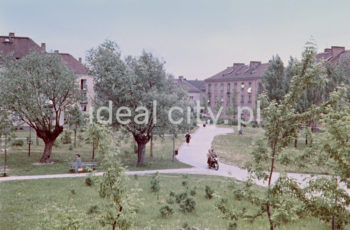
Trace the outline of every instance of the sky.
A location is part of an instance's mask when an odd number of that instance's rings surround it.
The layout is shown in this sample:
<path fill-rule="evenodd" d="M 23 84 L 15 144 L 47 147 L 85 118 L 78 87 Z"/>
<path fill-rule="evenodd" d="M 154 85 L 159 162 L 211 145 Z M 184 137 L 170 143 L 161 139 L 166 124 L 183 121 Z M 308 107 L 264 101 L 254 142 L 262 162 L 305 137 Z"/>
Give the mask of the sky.
<path fill-rule="evenodd" d="M 51 0 L 0 0 L 0 35 L 6 35 L 10 32 L 15 32 L 16 36 L 27 36 L 31 38 L 37 43 L 45 42 L 49 51 L 58 50 L 84 59 L 88 50 L 97 46 L 107 39 L 117 42 L 123 54 L 136 56 L 141 54 L 143 50 L 151 52 L 165 62 L 166 71 L 176 76 L 182 75 L 188 79 L 206 79 L 236 62 L 248 64 L 250 60 L 268 62 L 272 56 L 278 54 L 286 64 L 290 56 L 299 58 L 306 42 L 311 39 L 315 41 L 320 51 L 333 45 L 346 47 L 350 49 L 350 1 L 346 0 L 191 0 L 64 0 L 57 1 Z"/>

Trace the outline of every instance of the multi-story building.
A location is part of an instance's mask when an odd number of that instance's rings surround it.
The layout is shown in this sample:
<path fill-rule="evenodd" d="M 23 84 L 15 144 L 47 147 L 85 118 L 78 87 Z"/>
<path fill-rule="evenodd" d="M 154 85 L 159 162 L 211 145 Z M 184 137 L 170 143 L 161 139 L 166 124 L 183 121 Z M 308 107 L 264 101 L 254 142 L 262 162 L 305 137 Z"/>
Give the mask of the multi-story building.
<path fill-rule="evenodd" d="M 179 77 L 177 80 L 177 84 L 188 92 L 189 100 L 190 100 L 190 104 L 195 105 L 198 100 L 202 105 L 205 101 L 205 85 L 204 81 L 196 80 L 186 80 L 183 76 L 179 76 Z"/>
<path fill-rule="evenodd" d="M 223 109 L 221 115 L 223 117 L 233 118 L 234 114 L 230 108 L 233 108 L 236 112 L 238 106 L 244 107 L 248 107 L 254 110 L 256 109 L 256 105 L 259 82 L 260 82 L 269 64 L 267 63 L 263 64 L 258 61 L 251 61 L 249 65 L 246 65 L 242 63 L 235 63 L 231 66 L 209 78 L 205 80 L 207 101 L 208 105 L 212 110 L 217 112 L 222 105 Z"/>
<path fill-rule="evenodd" d="M 88 74 L 88 69 L 83 65 L 81 57 L 78 61 L 71 54 L 65 53 L 61 53 L 57 50 L 54 52 L 58 54 L 62 57 L 62 60 L 66 63 L 67 67 L 77 75 L 77 79 L 79 87 L 81 91 L 82 95 L 79 105 L 82 111 L 88 112 L 92 107 L 92 103 L 95 96 L 93 86 L 93 77 Z M 9 36 L 0 36 L 0 55 L 5 56 L 11 55 L 14 59 L 20 59 L 25 56 L 34 51 L 43 53 L 47 53 L 46 48 L 46 44 L 42 42 L 40 46 L 36 43 L 29 37 L 21 37 L 17 36 L 13 33 L 9 33 Z M 1 65 L 1 59 L 0 61 L 0 67 Z"/>

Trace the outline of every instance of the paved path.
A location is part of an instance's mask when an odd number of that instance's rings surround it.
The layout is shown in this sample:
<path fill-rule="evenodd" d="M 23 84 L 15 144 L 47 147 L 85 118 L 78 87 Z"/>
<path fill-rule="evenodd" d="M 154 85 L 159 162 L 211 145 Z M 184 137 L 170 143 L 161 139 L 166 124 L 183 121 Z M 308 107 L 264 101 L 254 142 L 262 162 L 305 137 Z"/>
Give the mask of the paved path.
<path fill-rule="evenodd" d="M 234 178 L 241 181 L 245 181 L 249 175 L 247 171 L 236 166 L 224 164 L 219 162 L 220 167 L 218 171 L 212 169 L 208 169 L 207 164 L 207 157 L 206 155 L 210 147 L 215 136 L 227 134 L 233 132 L 233 128 L 219 128 L 213 125 L 210 125 L 206 127 L 199 127 L 192 136 L 190 144 L 183 143 L 179 150 L 178 160 L 189 165 L 193 166 L 193 168 L 177 169 L 154 170 L 138 171 L 128 171 L 127 175 L 143 175 L 152 174 L 157 172 L 165 174 L 189 174 L 208 175 L 228 177 Z M 61 174 L 47 175 L 25 176 L 13 176 L 2 178 L 0 178 L 0 181 L 26 180 L 39 179 L 84 177 L 88 174 L 83 173 L 81 174 Z M 295 179 L 304 186 L 307 180 L 311 176 L 307 174 L 288 173 L 288 176 Z M 278 178 L 280 173 L 274 173 L 272 180 L 274 183 Z M 256 181 L 256 184 L 263 186 L 267 186 L 267 183 L 262 181 Z M 97 175 L 102 175 L 102 171 L 94 174 Z M 347 189 L 348 193 L 350 194 L 350 189 Z M 344 185 L 343 189 L 347 188 Z"/>

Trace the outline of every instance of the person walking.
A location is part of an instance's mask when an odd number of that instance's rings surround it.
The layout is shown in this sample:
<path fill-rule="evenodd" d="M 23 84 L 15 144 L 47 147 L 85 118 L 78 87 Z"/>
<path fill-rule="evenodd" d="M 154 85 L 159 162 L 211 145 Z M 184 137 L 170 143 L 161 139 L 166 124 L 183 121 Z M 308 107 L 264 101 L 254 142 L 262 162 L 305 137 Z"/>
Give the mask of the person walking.
<path fill-rule="evenodd" d="M 190 142 L 191 136 L 188 132 L 185 136 L 186 140 L 186 143 L 189 144 Z"/>
<path fill-rule="evenodd" d="M 80 154 L 76 154 L 76 160 L 75 173 L 78 173 L 79 172 L 79 168 L 80 170 L 82 166 L 81 157 L 80 159 Z"/>

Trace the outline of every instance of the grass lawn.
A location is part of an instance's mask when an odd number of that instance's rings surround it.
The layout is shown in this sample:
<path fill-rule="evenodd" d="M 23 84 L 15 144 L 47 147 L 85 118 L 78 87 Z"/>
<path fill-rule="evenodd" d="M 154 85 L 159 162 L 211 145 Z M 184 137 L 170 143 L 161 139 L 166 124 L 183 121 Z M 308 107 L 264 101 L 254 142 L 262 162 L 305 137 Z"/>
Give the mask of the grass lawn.
<path fill-rule="evenodd" d="M 238 135 L 237 126 L 234 127 L 235 132 L 231 134 L 216 136 L 213 142 L 213 147 L 218 154 L 220 161 L 230 164 L 236 165 L 243 168 L 246 163 L 252 160 L 252 156 L 250 154 L 253 149 L 254 144 L 256 140 L 263 137 L 265 131 L 261 128 L 243 127 L 243 135 Z M 286 167 L 277 163 L 276 168 L 277 171 L 295 172 L 306 173 L 321 173 L 325 174 L 329 173 L 329 169 L 310 163 L 307 167 L 301 168 L 291 165 Z M 298 138 L 298 144 L 297 151 L 292 151 L 297 154 L 305 147 L 305 140 L 303 136 Z M 221 125 L 218 127 L 228 127 L 232 128 L 232 126 Z M 294 146 L 289 147 L 294 150 Z"/>
<path fill-rule="evenodd" d="M 32 175 L 69 173 L 68 162 L 74 162 L 76 153 L 80 154 L 83 162 L 86 161 L 91 161 L 92 149 L 91 144 L 81 143 L 76 149 L 70 150 L 70 144 L 60 144 L 53 148 L 52 159 L 54 163 L 46 165 L 34 165 L 40 160 L 44 147 L 43 143 L 40 139 L 39 146 L 34 143 L 31 148 L 31 156 L 27 157 L 28 147 L 25 140 L 24 142 L 24 146 L 20 147 L 12 146 L 9 151 L 7 159 L 8 171 L 8 175 Z M 125 140 L 120 143 L 120 156 L 123 164 L 130 170 L 166 169 L 171 168 L 178 168 L 191 167 L 180 162 L 172 162 L 172 148 L 173 144 L 172 137 L 164 137 L 164 139 L 156 136 L 153 140 L 153 158 L 150 157 L 150 143 L 147 144 L 146 151 L 146 165 L 143 167 L 136 167 L 137 156 L 134 152 L 132 141 L 132 137 Z M 174 140 L 176 148 L 179 148 L 184 141 L 184 137 L 180 136 Z M 0 152 L 0 165 L 3 165 L 3 154 Z M 17 136 L 24 136 L 23 131 L 19 131 Z M 100 157 L 95 155 L 95 161 L 100 162 Z"/>
<path fill-rule="evenodd" d="M 164 229 L 168 230 L 179 229 L 186 223 L 190 226 L 196 226 L 201 229 L 208 228 L 211 230 L 220 230 L 227 229 L 228 221 L 221 218 L 219 211 L 215 208 L 216 196 L 223 196 L 228 197 L 232 205 L 243 208 L 249 205 L 245 202 L 235 200 L 231 194 L 229 186 L 231 180 L 219 177 L 202 176 L 160 175 L 160 190 L 159 201 L 155 194 L 150 191 L 150 176 L 135 177 L 131 176 L 128 183 L 130 187 L 137 187 L 143 189 L 141 196 L 143 199 L 143 203 L 140 207 L 138 212 L 134 229 Z M 84 182 L 84 178 L 69 178 L 64 179 L 51 179 L 23 181 L 0 182 L 0 229 L 13 230 L 41 229 L 40 224 L 45 215 L 53 211 L 52 207 L 56 205 L 67 208 L 74 207 L 80 212 L 85 212 L 92 206 L 98 204 L 100 199 L 98 195 L 98 184 L 91 187 L 86 186 Z M 166 200 L 169 196 L 169 192 L 180 193 L 186 189 L 181 183 L 187 180 L 187 184 L 192 188 L 196 187 L 196 194 L 194 197 L 196 204 L 196 208 L 194 212 L 187 214 L 181 213 L 178 209 L 178 204 L 171 205 L 175 211 L 173 215 L 167 218 L 161 218 L 159 208 L 166 204 Z M 287 230 L 299 230 L 303 229 L 316 230 L 323 230 L 330 229 L 329 225 L 322 223 L 315 219 L 309 218 L 297 222 L 281 226 L 276 229 Z M 238 221 L 238 229 L 247 229 L 264 230 L 268 228 L 266 215 L 262 218 L 258 218 L 253 224 L 244 220 Z M 216 195 L 213 199 L 209 200 L 205 198 L 205 194 L 204 189 L 205 185 L 210 185 L 214 190 Z M 90 229 L 108 229 L 97 226 Z M 88 218 L 95 223 L 94 217 Z M 75 195 L 70 191 L 75 190 Z M 349 225 L 345 230 L 350 230 Z"/>

